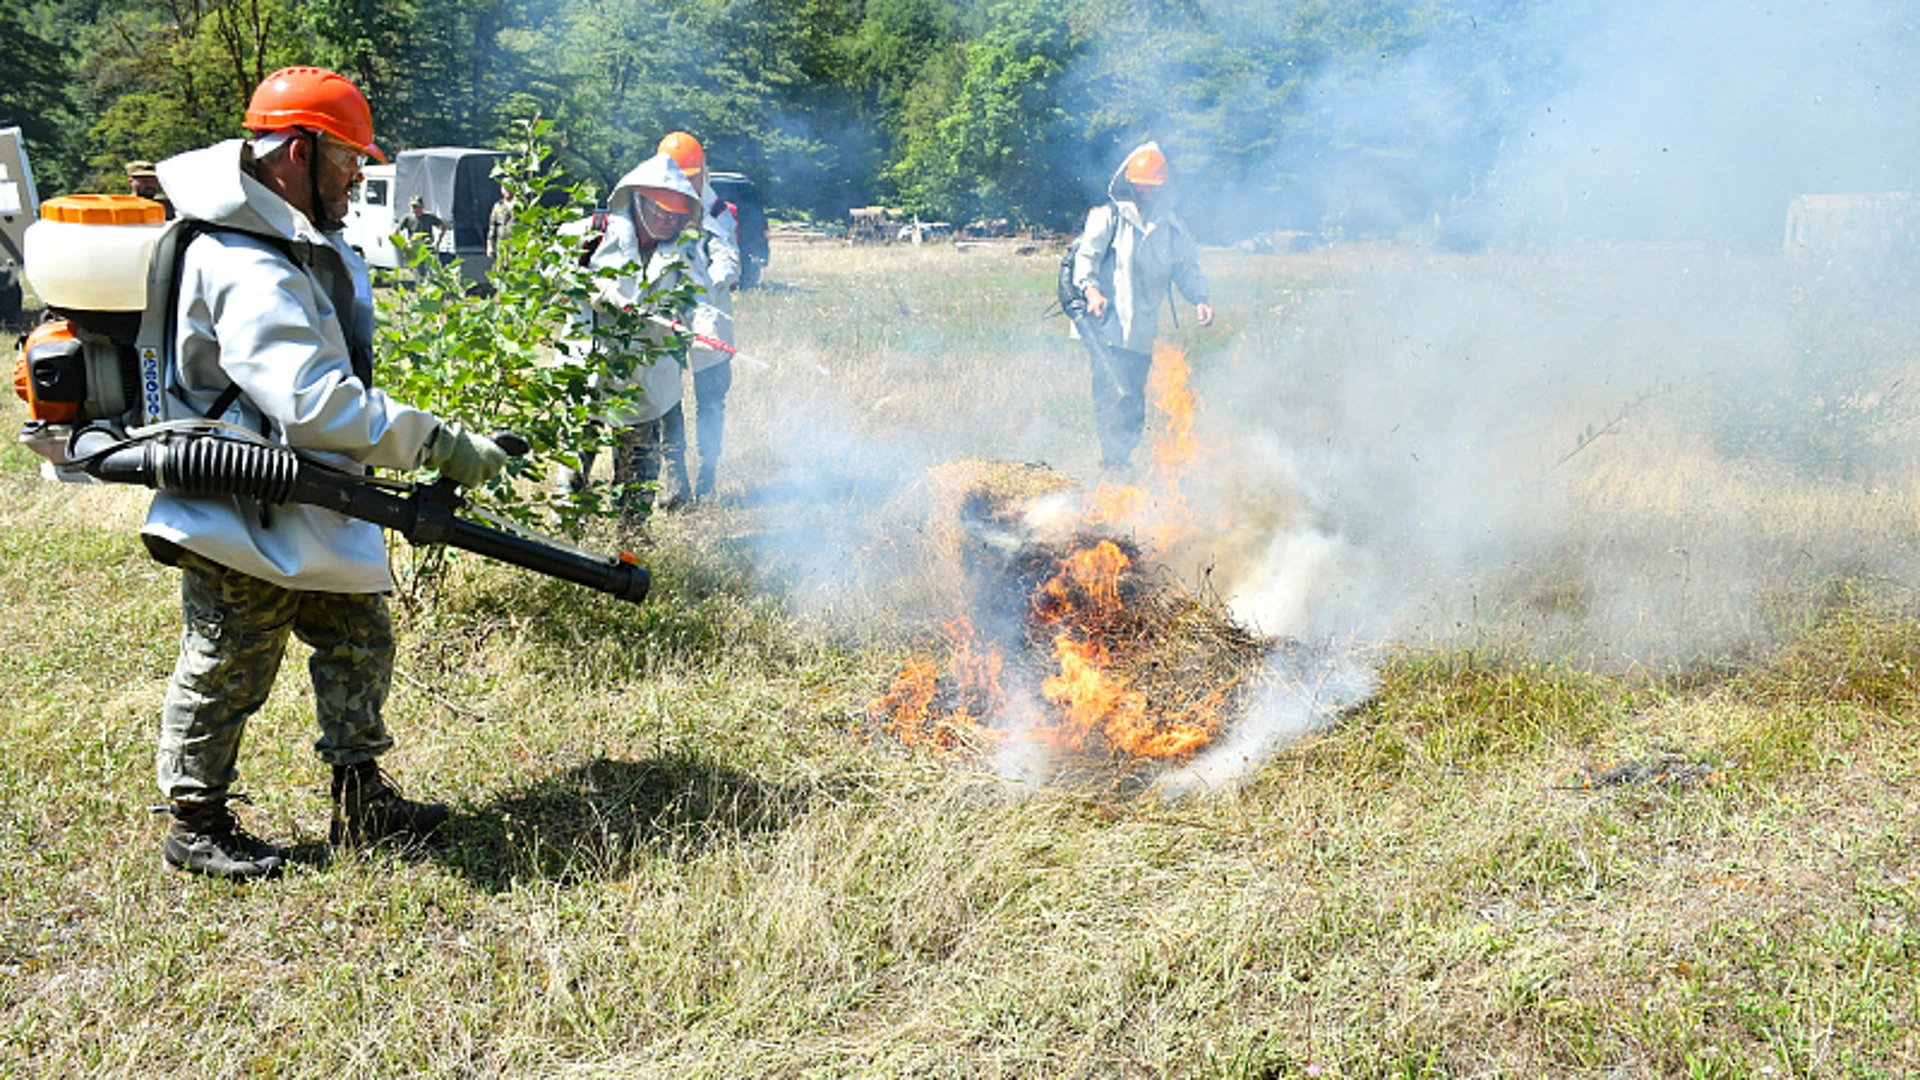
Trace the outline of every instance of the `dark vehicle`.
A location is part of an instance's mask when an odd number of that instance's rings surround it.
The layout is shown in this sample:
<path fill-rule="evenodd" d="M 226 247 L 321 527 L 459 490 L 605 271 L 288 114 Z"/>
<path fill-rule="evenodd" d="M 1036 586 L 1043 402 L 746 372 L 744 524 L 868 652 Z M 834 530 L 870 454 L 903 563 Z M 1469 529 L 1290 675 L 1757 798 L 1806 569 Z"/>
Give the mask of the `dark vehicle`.
<path fill-rule="evenodd" d="M 490 213 L 501 190 L 491 172 L 504 153 L 481 149 L 447 147 L 402 151 L 390 166 L 368 165 L 363 182 L 352 192 L 345 231 L 346 239 L 372 266 L 395 269 L 399 258 L 390 240 L 395 223 L 413 198 L 420 197 L 426 210 L 440 218 L 447 227 L 439 239 L 438 250 L 442 262 L 458 262 L 463 278 L 471 284 L 483 283 L 490 266 L 486 253 L 486 232 Z"/>
<path fill-rule="evenodd" d="M 24 137 L 19 126 L 0 126 L 0 326 L 10 326 L 22 322 L 24 296 L 21 283 L 25 229 L 38 218 L 39 203 L 32 170 L 26 156 Z"/>
<path fill-rule="evenodd" d="M 717 197 L 734 205 L 738 212 L 738 240 L 742 256 L 740 288 L 751 288 L 757 283 L 770 255 L 768 224 L 764 202 L 756 183 L 742 174 L 716 171 L 709 174 L 709 182 Z"/>
<path fill-rule="evenodd" d="M 23 325 L 23 292 L 18 273 L 12 263 L 0 259 L 0 328 L 10 328 Z"/>

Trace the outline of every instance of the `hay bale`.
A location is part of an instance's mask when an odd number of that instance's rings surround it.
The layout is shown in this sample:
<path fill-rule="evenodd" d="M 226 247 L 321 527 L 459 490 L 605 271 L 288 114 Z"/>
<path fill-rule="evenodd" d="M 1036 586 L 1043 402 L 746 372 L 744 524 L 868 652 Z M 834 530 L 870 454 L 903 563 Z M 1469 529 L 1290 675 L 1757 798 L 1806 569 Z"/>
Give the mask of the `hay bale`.
<path fill-rule="evenodd" d="M 1036 508 L 1049 496 L 1060 495 L 1059 504 L 1077 509 L 1076 482 L 1043 464 L 968 459 L 940 464 L 926 472 L 921 485 L 925 499 L 924 539 L 934 565 L 930 569 L 944 609 L 965 614 L 984 583 L 979 579 L 982 566 L 1001 563 L 1026 542 L 1028 536 L 1046 521 L 1035 522 Z"/>
<path fill-rule="evenodd" d="M 1083 494 L 1070 479 L 1042 465 L 968 459 L 930 469 L 920 486 L 926 509 L 925 538 L 934 610 L 952 615 L 942 633 L 871 708 L 876 720 L 902 740 L 957 748 L 962 733 L 1022 729 L 1070 754 L 1183 761 L 1244 711 L 1279 641 L 1259 636 L 1238 625 L 1217 597 L 1195 594 L 1127 538 L 1102 532 L 1082 520 Z M 1102 674 L 1088 683 L 1091 698 L 1065 688 L 1088 665 Z M 1007 700 L 1001 686 L 1032 706 L 1018 718 L 998 714 Z"/>

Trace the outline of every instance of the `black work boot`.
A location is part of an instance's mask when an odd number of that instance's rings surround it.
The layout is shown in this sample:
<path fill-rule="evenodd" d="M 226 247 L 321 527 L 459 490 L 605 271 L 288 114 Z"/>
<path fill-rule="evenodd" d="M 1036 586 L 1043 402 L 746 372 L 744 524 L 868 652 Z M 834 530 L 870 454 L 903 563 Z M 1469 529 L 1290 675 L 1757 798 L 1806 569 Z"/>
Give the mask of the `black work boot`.
<path fill-rule="evenodd" d="M 444 804 L 415 802 L 404 798 L 373 759 L 355 765 L 334 765 L 332 785 L 333 816 L 329 834 L 330 845 L 352 847 L 369 846 L 388 839 L 411 842 L 428 840 L 450 817 L 450 810 Z"/>
<path fill-rule="evenodd" d="M 224 799 L 198 803 L 172 802 L 165 808 L 172 819 L 163 843 L 163 860 L 169 866 L 186 872 L 236 880 L 268 879 L 278 875 L 287 859 L 285 851 L 246 832 L 238 823 Z"/>

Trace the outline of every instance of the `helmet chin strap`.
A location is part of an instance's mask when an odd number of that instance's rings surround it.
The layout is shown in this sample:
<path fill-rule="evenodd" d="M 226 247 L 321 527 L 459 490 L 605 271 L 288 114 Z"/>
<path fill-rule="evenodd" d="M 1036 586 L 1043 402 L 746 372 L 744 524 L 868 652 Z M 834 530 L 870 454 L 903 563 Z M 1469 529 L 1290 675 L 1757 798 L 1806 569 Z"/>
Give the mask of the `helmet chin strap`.
<path fill-rule="evenodd" d="M 310 218 L 317 229 L 324 233 L 337 231 L 345 225 L 344 220 L 331 217 L 321 195 L 318 173 L 320 160 L 323 152 L 319 131 L 307 131 L 307 136 L 310 149 L 308 174 L 310 193 Z"/>

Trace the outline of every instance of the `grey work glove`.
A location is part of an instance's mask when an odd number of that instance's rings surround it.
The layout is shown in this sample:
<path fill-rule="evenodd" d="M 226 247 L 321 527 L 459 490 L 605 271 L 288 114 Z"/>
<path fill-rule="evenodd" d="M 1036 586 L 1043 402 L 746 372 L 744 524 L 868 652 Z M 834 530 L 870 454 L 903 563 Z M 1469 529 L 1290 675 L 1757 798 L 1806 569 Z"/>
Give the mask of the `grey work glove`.
<path fill-rule="evenodd" d="M 477 486 L 498 474 L 504 467 L 508 459 L 507 453 L 488 437 L 469 432 L 455 422 L 447 421 L 437 428 L 428 445 L 424 467 L 437 469 L 445 477 L 464 487 Z"/>

